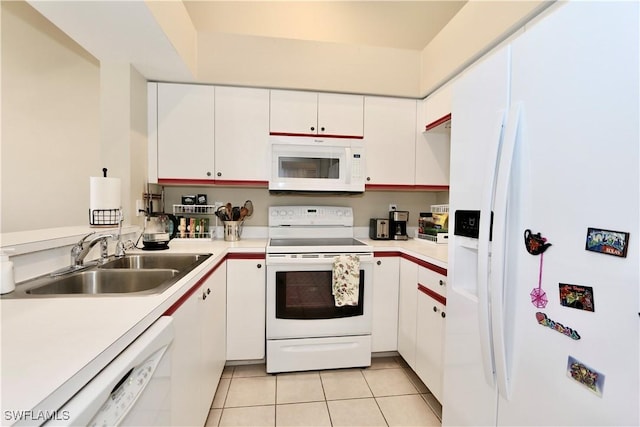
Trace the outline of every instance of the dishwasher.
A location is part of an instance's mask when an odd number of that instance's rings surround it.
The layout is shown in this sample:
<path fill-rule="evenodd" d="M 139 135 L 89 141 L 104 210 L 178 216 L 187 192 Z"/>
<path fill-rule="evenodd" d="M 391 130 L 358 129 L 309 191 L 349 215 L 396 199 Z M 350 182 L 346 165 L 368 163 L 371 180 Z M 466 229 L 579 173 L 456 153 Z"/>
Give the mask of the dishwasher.
<path fill-rule="evenodd" d="M 71 425 L 94 426 L 167 426 L 171 424 L 171 365 L 170 360 L 171 346 L 174 336 L 172 318 L 164 315 L 156 321 L 102 370 L 61 408 L 57 412 L 61 416 L 57 419 L 47 422 L 45 426 Z"/>

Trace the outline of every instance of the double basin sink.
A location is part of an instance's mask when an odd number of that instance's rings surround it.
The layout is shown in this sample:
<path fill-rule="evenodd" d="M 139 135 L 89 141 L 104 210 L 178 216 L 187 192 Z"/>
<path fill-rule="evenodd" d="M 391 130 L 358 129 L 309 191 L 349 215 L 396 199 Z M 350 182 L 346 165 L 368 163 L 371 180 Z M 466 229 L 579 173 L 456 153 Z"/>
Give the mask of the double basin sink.
<path fill-rule="evenodd" d="M 125 295 L 144 295 L 161 293 L 179 280 L 211 256 L 211 254 L 129 254 L 83 270 L 69 273 L 54 277 L 47 275 L 19 284 L 14 292 L 6 296 L 16 298 L 70 296 L 74 295 L 91 296 L 102 295 L 106 296 Z"/>

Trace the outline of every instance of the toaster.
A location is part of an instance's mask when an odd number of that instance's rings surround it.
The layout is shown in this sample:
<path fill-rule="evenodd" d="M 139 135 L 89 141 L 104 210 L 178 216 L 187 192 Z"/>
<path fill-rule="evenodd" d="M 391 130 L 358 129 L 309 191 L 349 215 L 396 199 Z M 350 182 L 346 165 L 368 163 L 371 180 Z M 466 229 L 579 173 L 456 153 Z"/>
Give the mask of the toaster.
<path fill-rule="evenodd" d="M 387 240 L 390 238 L 389 233 L 389 218 L 370 218 L 369 238 L 377 240 Z"/>

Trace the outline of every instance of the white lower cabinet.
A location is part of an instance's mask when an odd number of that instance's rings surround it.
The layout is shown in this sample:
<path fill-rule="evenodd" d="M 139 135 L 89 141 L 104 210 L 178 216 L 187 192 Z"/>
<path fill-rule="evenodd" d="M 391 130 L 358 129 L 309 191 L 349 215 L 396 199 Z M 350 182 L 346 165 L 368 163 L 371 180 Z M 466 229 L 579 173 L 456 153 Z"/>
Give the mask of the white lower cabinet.
<path fill-rule="evenodd" d="M 416 373 L 437 399 L 441 401 L 442 391 L 444 329 L 446 314 L 446 276 L 436 271 L 403 258 L 400 263 L 399 313 L 398 326 L 398 351 L 408 364 Z M 442 270 L 434 266 L 433 269 Z"/>
<path fill-rule="evenodd" d="M 172 314 L 175 334 L 172 350 L 172 381 L 171 385 L 172 425 L 204 425 L 226 360 L 226 331 L 225 327 L 226 307 L 226 266 L 223 261 Z"/>
<path fill-rule="evenodd" d="M 442 395 L 443 371 L 443 360 L 445 313 L 445 306 L 421 290 L 425 288 L 419 288 L 417 296 L 417 320 L 416 343 L 416 364 L 415 371 L 423 382 L 440 402 Z"/>
<path fill-rule="evenodd" d="M 372 352 L 397 351 L 398 321 L 398 313 L 399 257 L 395 256 L 393 257 L 376 257 L 373 273 L 373 309 L 372 332 Z"/>
<path fill-rule="evenodd" d="M 266 333 L 265 329 L 266 279 L 264 254 L 261 259 L 228 259 L 227 264 L 227 345 L 226 360 L 253 360 L 265 358 Z M 237 254 L 237 256 L 244 256 L 244 254 Z"/>
<path fill-rule="evenodd" d="M 398 322 L 398 351 L 411 368 L 415 370 L 416 362 L 416 337 L 417 313 L 416 286 L 418 278 L 418 265 L 413 262 L 403 258 L 400 261 L 399 305 Z"/>

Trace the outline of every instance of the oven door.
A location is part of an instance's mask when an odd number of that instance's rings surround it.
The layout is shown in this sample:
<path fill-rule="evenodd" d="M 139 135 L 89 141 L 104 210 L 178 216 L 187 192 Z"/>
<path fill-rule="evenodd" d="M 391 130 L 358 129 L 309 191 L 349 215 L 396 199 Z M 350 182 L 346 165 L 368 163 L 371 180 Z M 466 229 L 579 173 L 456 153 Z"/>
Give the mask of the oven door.
<path fill-rule="evenodd" d="M 287 258 L 276 255 L 267 257 L 267 339 L 303 338 L 360 335 L 371 334 L 372 286 L 373 258 L 371 254 L 360 255 L 360 281 L 358 305 L 337 307 L 332 292 L 332 275 L 334 254 L 323 254 L 316 258 Z"/>

